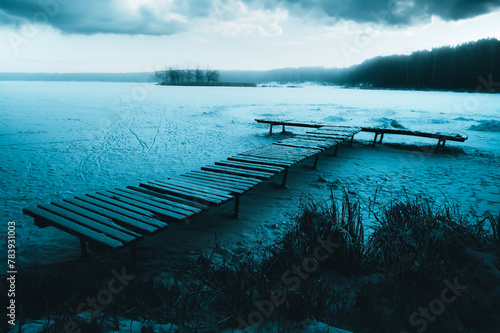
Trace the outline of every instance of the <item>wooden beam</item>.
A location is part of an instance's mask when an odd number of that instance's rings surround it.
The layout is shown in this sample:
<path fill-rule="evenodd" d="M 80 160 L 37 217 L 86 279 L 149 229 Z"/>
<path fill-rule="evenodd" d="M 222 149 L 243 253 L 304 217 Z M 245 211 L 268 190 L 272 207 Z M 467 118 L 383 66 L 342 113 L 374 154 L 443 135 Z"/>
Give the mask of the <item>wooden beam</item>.
<path fill-rule="evenodd" d="M 287 167 L 284 172 L 283 177 L 282 183 L 280 187 L 282 188 L 286 188 L 287 187 L 286 185 L 288 174 L 288 172 L 289 168 Z"/>
<path fill-rule="evenodd" d="M 233 217 L 235 218 L 239 218 L 239 210 L 240 200 L 240 196 L 238 195 L 234 197 L 235 203 L 235 205 Z"/>
<path fill-rule="evenodd" d="M 62 208 L 51 204 L 44 204 L 38 206 L 38 207 L 51 213 L 81 225 L 97 232 L 102 233 L 111 238 L 113 238 L 125 244 L 129 243 L 137 239 L 135 237 L 126 233 L 119 229 L 111 227 L 105 224 L 100 223 L 91 219 L 87 218 Z"/>
<path fill-rule="evenodd" d="M 196 201 L 191 200 L 179 197 L 180 196 L 171 195 L 163 193 L 142 187 L 132 186 L 127 186 L 127 188 L 136 191 L 144 193 L 158 198 L 176 202 L 184 206 L 198 208 L 206 212 L 209 208 L 209 206 Z"/>
<path fill-rule="evenodd" d="M 110 249 L 115 249 L 123 247 L 123 243 L 107 236 L 71 221 L 57 215 L 36 207 L 23 208 L 23 212 L 28 215 L 44 219 L 52 226 L 71 234 L 81 239 L 90 240 L 94 241 Z"/>
<path fill-rule="evenodd" d="M 118 213 L 114 211 L 80 200 L 72 199 L 64 199 L 64 202 L 69 204 L 83 208 L 109 218 L 126 228 L 130 229 L 138 233 L 145 235 L 150 235 L 154 233 L 159 230 L 157 227 L 144 222 L 142 219 L 142 215 L 139 219 Z M 52 204 L 59 205 L 59 201 L 56 201 Z"/>
<path fill-rule="evenodd" d="M 447 140 L 461 142 L 467 141 L 468 137 L 457 134 L 450 134 L 432 133 L 415 131 L 398 129 L 373 128 L 367 128 L 363 127 L 361 131 L 368 132 L 379 134 L 383 133 L 388 134 L 394 134 L 414 136 L 439 139 L 442 140 Z"/>
<path fill-rule="evenodd" d="M 319 159 L 319 155 L 318 153 L 315 157 L 315 159 L 313 167 L 315 169 L 317 169 L 317 164 Z"/>

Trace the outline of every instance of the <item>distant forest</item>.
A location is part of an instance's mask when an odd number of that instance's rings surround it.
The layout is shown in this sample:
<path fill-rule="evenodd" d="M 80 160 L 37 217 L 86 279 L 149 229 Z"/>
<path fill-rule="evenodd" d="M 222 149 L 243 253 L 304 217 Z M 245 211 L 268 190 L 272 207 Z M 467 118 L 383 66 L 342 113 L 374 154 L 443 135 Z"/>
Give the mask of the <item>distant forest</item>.
<path fill-rule="evenodd" d="M 415 52 L 409 55 L 395 55 L 372 58 L 360 64 L 345 68 L 303 67 L 297 68 L 287 68 L 263 71 L 243 70 L 200 70 L 197 77 L 196 69 L 192 69 L 187 75 L 194 81 L 241 83 L 242 82 L 259 84 L 271 82 L 286 83 L 293 83 L 316 82 L 325 84 L 355 87 L 408 89 L 496 92 L 500 92 L 500 41 L 496 39 L 483 39 L 475 42 L 470 42 L 453 47 L 447 46 Z M 162 72 L 146 73 L 0 73 L 0 81 L 92 81 L 115 82 L 140 82 L 177 81 L 169 74 L 175 74 L 175 67 L 169 68 Z M 179 81 L 187 77 L 179 76 Z M 158 74 L 163 72 L 163 77 Z M 183 73 L 180 69 L 177 73 Z"/>
<path fill-rule="evenodd" d="M 442 47 L 427 51 L 421 51 L 415 52 L 410 55 L 397 55 L 374 58 L 366 61 L 359 65 L 348 68 L 337 79 L 337 83 L 352 85 L 363 85 L 386 88 L 430 89 L 437 90 L 460 90 L 475 91 L 479 85 L 484 85 L 484 81 L 491 82 L 500 81 L 500 41 L 493 39 L 484 39 L 476 42 L 471 42 L 454 47 Z M 483 88 L 483 92 L 491 90 L 492 86 Z"/>
<path fill-rule="evenodd" d="M 320 67 L 285 68 L 267 71 L 221 71 L 220 81 L 245 81 L 258 83 L 269 82 L 318 82 L 337 85 L 382 88 L 397 88 L 401 89 L 475 91 L 480 85 L 484 88 L 480 92 L 500 92 L 500 42 L 496 39 L 483 39 L 475 42 L 470 42 L 453 47 L 447 46 L 430 50 L 418 51 L 408 55 L 395 55 L 372 58 L 360 64 L 341 69 L 337 68 L 327 69 Z"/>

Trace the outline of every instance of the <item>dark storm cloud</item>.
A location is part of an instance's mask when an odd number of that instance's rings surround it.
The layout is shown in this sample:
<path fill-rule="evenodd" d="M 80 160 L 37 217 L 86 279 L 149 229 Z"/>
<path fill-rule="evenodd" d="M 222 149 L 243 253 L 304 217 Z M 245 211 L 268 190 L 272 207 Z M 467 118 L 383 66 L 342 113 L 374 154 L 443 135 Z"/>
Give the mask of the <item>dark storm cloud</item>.
<path fill-rule="evenodd" d="M 500 0 L 303 0 L 268 0 L 263 3 L 268 8 L 280 6 L 289 10 L 292 16 L 297 16 L 320 19 L 325 18 L 350 20 L 363 23 L 367 22 L 380 23 L 387 25 L 408 25 L 426 22 L 434 15 L 446 20 L 456 20 L 470 18 L 496 10 L 500 7 Z M 249 3 L 260 3 L 256 0 L 244 0 Z"/>
<path fill-rule="evenodd" d="M 133 8 L 127 6 L 125 1 L 121 2 L 113 0 L 88 0 L 84 1 L 74 0 L 1 0 L 0 5 L 0 24 L 17 25 L 29 22 L 34 23 L 46 23 L 66 33 L 90 34 L 105 33 L 129 34 L 166 35 L 177 33 L 186 30 L 187 21 L 186 16 L 178 11 L 175 6 L 169 5 L 169 1 L 159 1 Z M 190 7 L 185 5 L 183 9 L 189 14 Z"/>
<path fill-rule="evenodd" d="M 45 22 L 66 33 L 90 34 L 103 33 L 161 35 L 172 34 L 195 28 L 199 19 L 207 18 L 217 20 L 232 20 L 232 11 L 241 13 L 240 1 L 246 4 L 250 11 L 256 9 L 285 9 L 293 16 L 322 24 L 343 19 L 358 22 L 370 22 L 388 25 L 411 25 L 428 21 L 432 15 L 438 16 L 445 20 L 455 20 L 469 18 L 495 10 L 500 7 L 500 0 L 343 0 L 198 0 L 180 0 L 132 1 L 104 0 L 0 0 L 0 24 L 17 25 L 28 22 Z"/>

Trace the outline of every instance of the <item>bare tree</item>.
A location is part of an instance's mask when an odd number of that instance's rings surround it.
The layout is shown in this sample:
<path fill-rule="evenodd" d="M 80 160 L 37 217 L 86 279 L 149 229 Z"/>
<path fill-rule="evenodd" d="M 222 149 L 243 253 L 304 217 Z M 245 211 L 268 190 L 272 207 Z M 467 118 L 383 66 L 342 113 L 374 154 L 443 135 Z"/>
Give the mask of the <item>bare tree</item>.
<path fill-rule="evenodd" d="M 194 81 L 199 82 L 218 82 L 220 73 L 209 66 L 204 70 L 198 66 L 196 69 L 188 63 L 184 68 L 177 66 L 170 66 L 166 67 L 164 71 L 156 71 L 154 74 L 155 78 L 161 83 L 165 82 L 165 83 L 169 82 L 173 84 L 185 82 L 185 81 L 190 82 Z"/>
<path fill-rule="evenodd" d="M 183 72 L 183 71 L 179 69 L 175 66 L 170 66 L 168 70 L 168 73 L 170 80 L 171 83 L 177 83 L 182 82 L 184 77 Z"/>
<path fill-rule="evenodd" d="M 169 77 L 167 69 L 163 70 L 155 71 L 154 76 L 159 83 L 162 83 L 167 82 Z"/>
<path fill-rule="evenodd" d="M 184 75 L 186 79 L 187 82 L 189 82 L 193 79 L 194 75 L 194 71 L 190 64 L 188 62 L 185 67 L 185 71 Z"/>
<path fill-rule="evenodd" d="M 207 82 L 217 82 L 219 78 L 219 72 L 216 70 L 211 69 L 208 65 L 207 68 L 205 72 L 205 78 Z"/>
<path fill-rule="evenodd" d="M 202 82 L 204 79 L 204 75 L 203 70 L 198 67 L 197 67 L 194 72 L 194 74 L 196 82 Z"/>

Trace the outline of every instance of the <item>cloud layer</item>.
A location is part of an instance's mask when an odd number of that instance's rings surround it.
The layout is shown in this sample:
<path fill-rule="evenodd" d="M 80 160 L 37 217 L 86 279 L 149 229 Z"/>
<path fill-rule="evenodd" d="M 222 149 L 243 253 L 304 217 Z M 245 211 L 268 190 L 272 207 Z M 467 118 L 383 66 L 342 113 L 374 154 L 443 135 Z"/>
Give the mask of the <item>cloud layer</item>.
<path fill-rule="evenodd" d="M 229 31 L 229 33 L 247 33 L 265 35 L 275 35 L 281 33 L 280 23 L 289 15 L 320 24 L 327 24 L 342 20 L 349 20 L 362 23 L 369 22 L 387 25 L 411 25 L 428 21 L 434 15 L 446 20 L 455 20 L 469 18 L 496 10 L 500 7 L 500 0 L 303 0 L 131 0 L 1 0 L 0 5 L 0 24 L 9 25 L 20 25 L 32 22 L 47 23 L 65 33 L 88 34 L 107 33 L 128 34 L 166 35 L 195 30 Z"/>
<path fill-rule="evenodd" d="M 331 18 L 349 20 L 362 23 L 367 22 L 380 23 L 388 25 L 409 25 L 427 21 L 433 16 L 437 16 L 445 20 L 456 20 L 470 18 L 496 10 L 500 7 L 500 0 L 307 0 L 303 1 L 297 0 L 270 0 L 269 6 L 281 5 L 289 9 L 297 14 L 302 13 L 315 13 L 318 17 L 322 15 Z"/>

